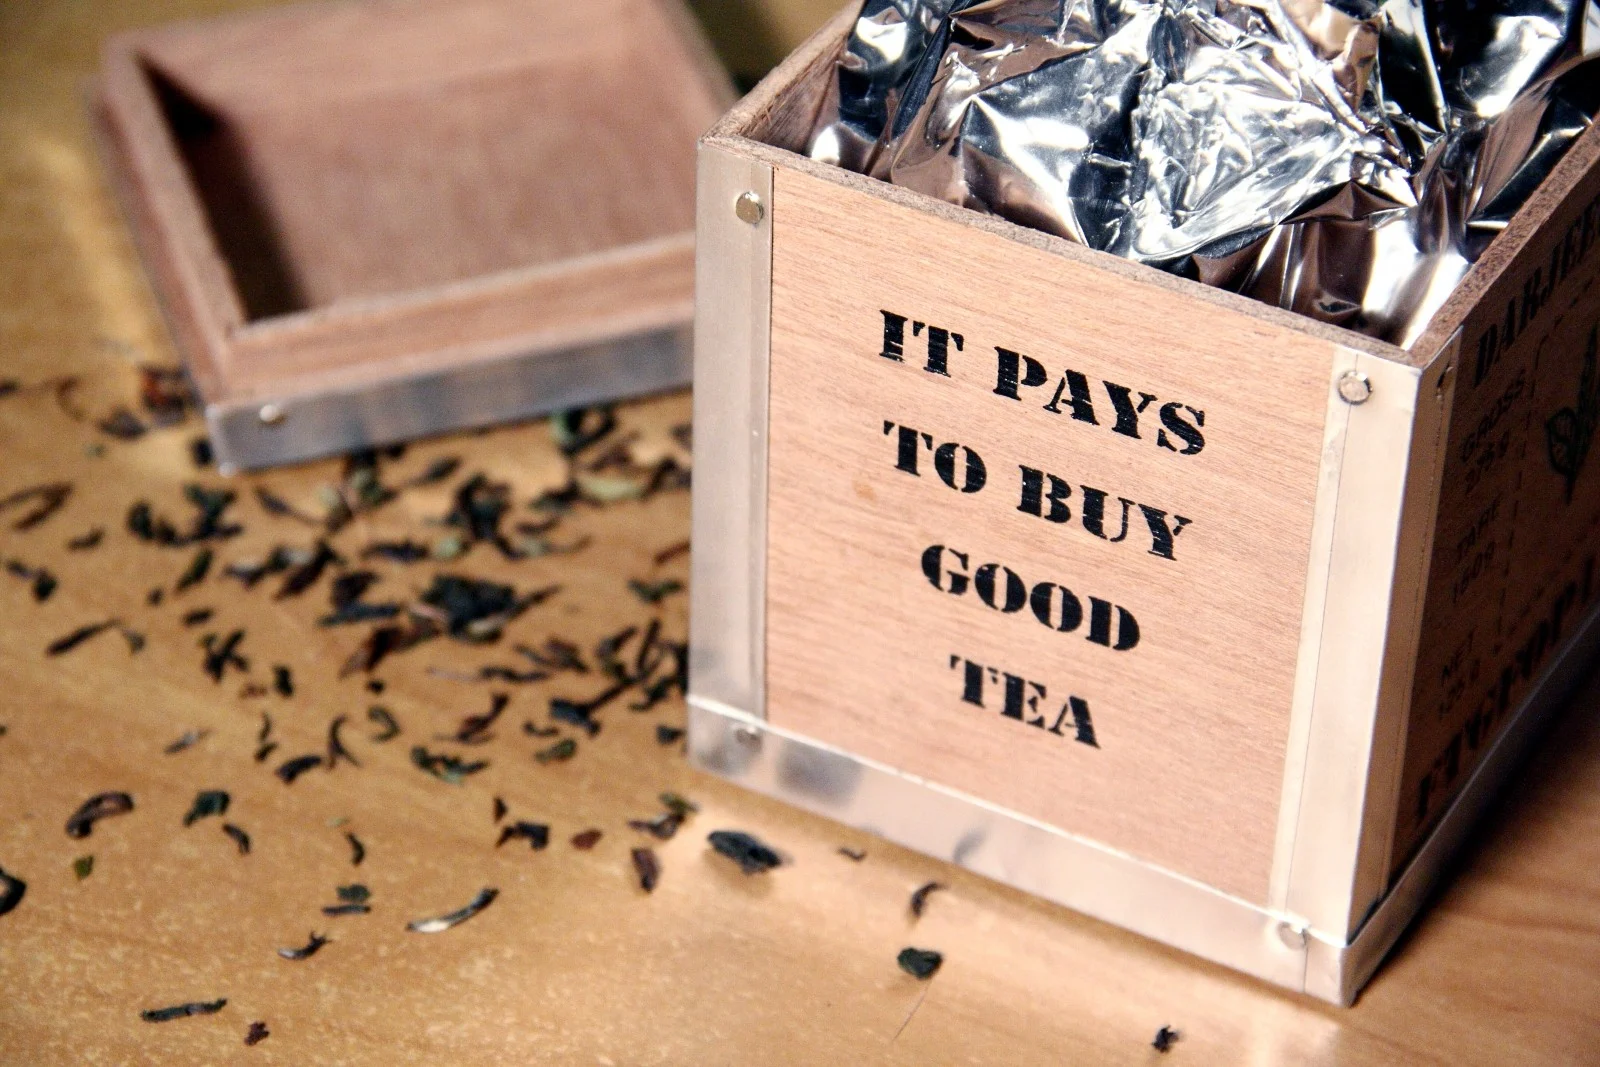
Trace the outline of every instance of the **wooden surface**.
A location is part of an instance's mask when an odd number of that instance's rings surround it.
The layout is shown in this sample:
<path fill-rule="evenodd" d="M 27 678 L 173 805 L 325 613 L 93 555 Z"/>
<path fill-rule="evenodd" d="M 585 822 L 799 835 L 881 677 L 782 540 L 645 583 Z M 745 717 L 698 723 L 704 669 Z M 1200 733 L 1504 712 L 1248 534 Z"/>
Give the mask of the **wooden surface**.
<path fill-rule="evenodd" d="M 61 587 L 36 604 L 24 580 L 0 573 L 0 724 L 0 866 L 30 883 L 24 902 L 0 921 L 0 1063 L 687 1064 L 732 1063 L 1588 1063 L 1600 1047 L 1600 685 L 1581 694 L 1453 883 L 1351 1011 L 1297 999 L 686 771 L 676 751 L 655 744 L 654 726 L 682 720 L 678 704 L 644 714 L 608 709 L 603 731 L 567 764 L 538 765 L 517 723 L 544 720 L 548 697 L 590 695 L 577 679 L 517 688 L 484 772 L 455 787 L 412 768 L 406 751 L 486 708 L 489 688 L 427 675 L 511 658 L 507 644 L 561 633 L 585 644 L 652 613 L 625 590 L 626 578 L 682 574 L 681 558 L 657 569 L 649 557 L 688 531 L 684 493 L 578 513 L 559 535 L 592 534 L 585 554 L 508 563 L 483 545 L 449 566 L 386 567 L 376 595 L 406 596 L 438 569 L 565 588 L 486 648 L 439 641 L 402 654 L 380 671 L 405 735 L 386 746 L 367 741 L 369 693 L 336 671 L 361 632 L 317 629 L 327 578 L 299 599 L 274 602 L 269 585 L 247 592 L 217 574 L 177 597 L 169 591 L 190 554 L 136 543 L 123 528 L 127 507 L 140 497 L 177 514 L 182 481 L 222 482 L 186 458 L 195 422 L 123 444 L 62 412 L 45 388 L 0 397 L 0 493 L 59 478 L 77 487 L 63 510 L 28 532 L 0 522 L 0 555 L 51 568 Z M 105 3 L 0 5 L 0 375 L 33 387 L 63 373 L 81 376 L 75 402 L 92 418 L 133 400 L 133 363 L 173 358 L 90 151 L 79 89 L 105 31 L 215 8 L 197 0 Z M 563 477 L 544 425 L 417 445 L 392 468 L 397 477 L 445 454 L 514 484 L 517 507 Z M 264 683 L 274 662 L 295 667 L 296 697 L 241 698 L 239 673 L 214 686 L 180 613 L 213 605 L 219 624 L 246 626 L 252 679 Z M 279 541 L 310 543 L 308 528 L 264 515 L 247 490 L 257 483 L 308 509 L 339 466 L 330 462 L 237 482 L 246 534 L 218 546 L 218 567 Z M 349 743 L 363 767 L 311 772 L 288 787 L 251 759 L 261 709 L 271 710 L 286 752 L 319 751 L 332 716 L 354 714 Z M 637 890 L 627 852 L 641 840 L 625 820 L 653 814 L 660 789 L 684 792 L 703 809 L 660 852 L 664 876 L 653 896 Z M 436 539 L 446 492 L 416 489 L 335 537 L 344 550 L 381 534 Z M 729 826 L 756 832 L 790 856 L 785 868 L 749 880 L 706 851 L 705 832 Z M 682 395 L 626 408 L 641 459 L 669 453 L 688 400 Z M 82 622 L 119 612 L 149 637 L 137 657 L 112 633 L 52 660 L 42 648 Z M 128 789 L 138 808 L 75 842 L 62 831 L 66 817 L 92 792 Z M 230 790 L 229 819 L 252 832 L 254 853 L 239 857 L 211 818 L 184 829 L 182 815 L 200 788 Z M 498 793 L 517 816 L 551 823 L 550 849 L 495 848 L 490 802 Z M 484 914 L 443 935 L 408 934 L 404 922 L 455 908 L 486 884 L 502 893 Z M 924 986 L 897 971 L 893 955 L 908 943 L 945 952 L 944 969 Z M 356 876 L 373 890 L 372 915 L 326 920 L 318 910 Z M 218 1015 L 149 1025 L 139 1010 L 218 996 L 230 1001 Z M 292 964 L 274 954 L 317 930 L 335 938 L 316 958 Z M 914 924 L 905 912 L 910 890 L 932 878 L 949 884 Z M 69 553 L 64 542 L 98 524 L 108 531 L 98 549 Z M 591 825 L 606 833 L 592 853 L 573 851 L 566 838 Z M 1164 1060 L 1148 1044 L 1163 1023 L 1184 1034 Z M 168 757 L 162 748 L 197 727 L 212 731 L 198 746 Z M 682 635 L 682 593 L 660 607 L 669 633 Z M 360 833 L 369 857 L 352 870 L 342 833 Z M 251 1050 L 241 1046 L 248 1022 L 262 1019 L 273 1033 Z M 89 853 L 97 862 L 81 883 L 70 864 Z M 836 854 L 839 844 L 868 850 L 858 865 Z M 144 606 L 147 589 L 169 589 L 161 608 Z"/>
<path fill-rule="evenodd" d="M 774 724 L 1020 812 L 1258 904 L 1267 904 L 1333 349 L 1326 342 L 1215 308 L 784 168 L 774 184 L 769 532 L 768 713 Z M 1072 592 L 1079 615 L 1062 633 L 1060 589 L 1047 626 L 1020 594 L 1008 612 L 982 602 L 976 575 L 989 562 L 1011 568 L 1020 591 L 1051 582 Z M 980 454 L 987 478 L 975 492 L 953 490 L 936 471 L 934 449 L 916 440 L 917 474 L 897 465 L 899 426 Z M 884 309 L 952 331 L 945 374 L 926 373 L 927 338 L 904 324 L 902 361 L 883 359 Z M 955 657 L 1027 679 L 1031 707 L 1008 721 L 1001 677 L 985 678 L 976 705 Z M 1067 484 L 1060 521 L 1022 512 L 1022 466 Z M 1037 360 L 1038 382 L 997 397 L 998 348 Z M 1091 642 L 1094 597 L 1117 607 L 1107 637 L 1120 646 L 1127 616 L 1137 620 L 1137 643 L 1125 650 Z M 964 592 L 924 577 L 923 552 L 939 544 L 970 558 L 964 567 L 945 554 L 937 568 L 974 584 Z M 1131 427 L 1115 414 L 1111 384 L 1153 399 Z M 1097 745 L 1077 744 L 1072 712 L 1056 727 L 1070 694 L 1088 706 Z M 1053 397 L 1065 371 L 1082 376 L 1084 410 Z M 1192 435 L 1183 439 L 1161 421 L 1163 410 Z M 967 452 L 956 453 L 955 482 L 963 483 Z M 1096 490 L 1103 511 L 1098 526 L 1089 517 Z"/>

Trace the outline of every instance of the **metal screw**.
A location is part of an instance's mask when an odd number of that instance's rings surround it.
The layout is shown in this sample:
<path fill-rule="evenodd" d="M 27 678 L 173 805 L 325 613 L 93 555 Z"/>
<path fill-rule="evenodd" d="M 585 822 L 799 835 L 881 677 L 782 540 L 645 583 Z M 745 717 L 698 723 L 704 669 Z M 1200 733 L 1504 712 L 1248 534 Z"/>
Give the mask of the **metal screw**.
<path fill-rule="evenodd" d="M 760 197 L 755 192 L 747 191 L 737 196 L 734 207 L 736 216 L 742 221 L 751 225 L 756 225 L 764 218 L 765 209 Z"/>
<path fill-rule="evenodd" d="M 1358 405 L 1366 402 L 1372 396 L 1372 386 L 1367 376 L 1357 371 L 1351 370 L 1345 372 L 1338 381 L 1338 392 L 1341 398 L 1352 405 Z"/>
<path fill-rule="evenodd" d="M 1307 944 L 1307 933 L 1305 927 L 1285 921 L 1280 923 L 1277 931 L 1281 942 L 1289 949 L 1297 951 L 1305 949 Z"/>
<path fill-rule="evenodd" d="M 258 419 L 263 425 L 274 426 L 280 424 L 286 419 L 286 412 L 279 404 L 270 402 L 262 405 L 258 411 Z"/>

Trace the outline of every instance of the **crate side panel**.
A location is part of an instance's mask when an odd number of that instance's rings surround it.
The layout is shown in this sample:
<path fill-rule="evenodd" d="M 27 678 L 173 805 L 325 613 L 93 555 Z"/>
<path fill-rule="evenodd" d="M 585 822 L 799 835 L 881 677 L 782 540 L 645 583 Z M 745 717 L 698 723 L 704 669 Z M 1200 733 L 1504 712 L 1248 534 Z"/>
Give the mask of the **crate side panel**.
<path fill-rule="evenodd" d="M 1600 418 L 1600 373 L 1596 346 L 1600 335 L 1600 163 L 1592 163 L 1487 287 L 1462 326 L 1459 367 L 1400 789 L 1391 873 L 1400 870 L 1543 672 L 1594 608 L 1600 589 L 1596 535 L 1600 527 L 1600 465 L 1591 454 Z"/>
<path fill-rule="evenodd" d="M 775 176 L 769 450 L 767 696 L 771 723 L 1022 813 L 1260 904 L 1267 897 L 1333 349 L 1325 342 L 826 181 L 780 169 Z"/>

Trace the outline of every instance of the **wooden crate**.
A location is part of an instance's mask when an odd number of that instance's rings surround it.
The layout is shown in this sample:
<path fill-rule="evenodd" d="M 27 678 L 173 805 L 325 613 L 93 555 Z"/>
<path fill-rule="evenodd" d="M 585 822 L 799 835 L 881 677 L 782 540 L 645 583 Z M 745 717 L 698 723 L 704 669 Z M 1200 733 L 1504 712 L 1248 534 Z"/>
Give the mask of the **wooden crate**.
<path fill-rule="evenodd" d="M 1281 985 L 1347 1004 L 1376 969 L 1552 703 L 1595 651 L 1600 475 L 1588 458 L 1600 411 L 1595 345 L 1600 317 L 1600 128 L 1586 133 L 1408 351 L 808 159 L 797 153 L 853 13 L 846 11 L 789 59 L 700 142 L 691 755 L 704 768 Z"/>
<path fill-rule="evenodd" d="M 685 384 L 689 377 L 692 304 L 694 141 L 734 99 L 729 84 L 678 0 L 596 0 L 578 6 L 546 0 L 343 0 L 127 33 L 109 40 L 93 109 L 109 163 L 171 330 L 202 397 L 218 458 L 226 468 L 278 463 Z"/>

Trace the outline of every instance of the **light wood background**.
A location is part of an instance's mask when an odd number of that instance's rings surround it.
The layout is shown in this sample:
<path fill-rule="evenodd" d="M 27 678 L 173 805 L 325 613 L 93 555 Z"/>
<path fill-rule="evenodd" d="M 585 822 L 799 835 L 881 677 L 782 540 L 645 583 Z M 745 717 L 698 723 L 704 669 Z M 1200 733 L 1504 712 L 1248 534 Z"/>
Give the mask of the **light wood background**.
<path fill-rule="evenodd" d="M 386 748 L 349 731 L 361 767 L 311 773 L 287 788 L 249 759 L 262 705 L 271 708 L 286 751 L 317 750 L 332 715 L 362 712 L 371 696 L 334 676 L 358 633 L 316 629 L 326 589 L 283 604 L 214 577 L 158 609 L 143 605 L 147 588 L 173 582 L 189 556 L 142 546 L 121 530 L 128 505 L 141 497 L 175 510 L 195 423 L 126 444 L 107 440 L 35 391 L 0 398 L 0 492 L 59 478 L 78 486 L 63 511 L 28 533 L 0 524 L 0 555 L 51 567 L 62 587 L 37 605 L 22 580 L 0 576 L 0 866 L 30 883 L 23 905 L 0 919 L 0 1064 L 261 1064 L 1182 1063 L 1588 1063 L 1600 1054 L 1600 684 L 1580 694 L 1475 851 L 1353 1010 L 1339 1011 L 1279 992 L 693 773 L 652 735 L 657 722 L 682 722 L 679 704 L 644 715 L 607 711 L 605 730 L 569 763 L 540 767 L 514 724 L 541 715 L 548 696 L 587 693 L 567 683 L 518 688 L 486 771 L 459 788 L 431 780 L 409 765 L 405 749 L 487 707 L 487 689 L 429 676 L 424 669 L 506 660 L 504 653 L 436 643 L 396 659 L 384 698 L 408 732 Z M 104 32 L 227 7 L 209 0 L 0 4 L 0 379 L 81 375 L 80 405 L 97 416 L 132 398 L 135 362 L 171 362 L 169 346 L 90 150 L 80 91 Z M 681 560 L 655 570 L 649 557 L 687 535 L 687 496 L 673 494 L 582 516 L 569 529 L 595 537 L 587 554 L 506 564 L 477 551 L 453 569 L 533 585 L 560 580 L 563 595 L 514 624 L 510 640 L 560 633 L 585 642 L 649 615 L 624 587 L 627 577 L 684 573 Z M 300 689 L 294 699 L 247 700 L 203 677 L 180 611 L 206 604 L 249 632 L 245 648 L 258 681 L 273 662 L 293 663 Z M 537 424 L 416 446 L 400 470 L 448 453 L 514 485 L 520 503 L 561 476 L 546 427 Z M 648 898 L 633 884 L 626 819 L 649 815 L 662 788 L 689 794 L 703 810 L 661 853 L 663 881 Z M 792 862 L 768 876 L 748 880 L 705 851 L 706 831 L 745 828 L 780 846 Z M 378 535 L 435 536 L 424 520 L 445 510 L 443 492 L 413 494 L 339 537 L 346 548 Z M 764 63 L 828 5 L 781 6 L 740 10 L 762 32 L 729 53 Z M 82 621 L 119 612 L 150 636 L 136 658 L 112 634 L 54 661 L 41 648 Z M 240 858 L 213 825 L 180 825 L 196 789 L 230 789 L 230 817 L 255 836 L 255 853 Z M 75 842 L 63 834 L 63 820 L 89 794 L 114 787 L 134 792 L 139 809 Z M 546 852 L 494 848 L 489 802 L 498 793 L 518 816 L 551 822 L 555 840 Z M 622 415 L 645 449 L 665 450 L 690 405 L 678 395 L 628 407 Z M 404 921 L 458 907 L 482 885 L 497 885 L 502 897 L 471 923 L 432 938 L 405 933 Z M 307 532 L 240 504 L 248 534 L 221 547 L 219 564 Z M 328 462 L 250 479 L 304 505 L 338 470 Z M 318 909 L 356 875 L 374 891 L 372 916 L 325 920 Z M 154 1025 L 139 1021 L 139 1009 L 216 996 L 231 1001 L 220 1014 Z M 945 968 L 925 986 L 899 973 L 893 955 L 906 944 L 943 950 Z M 275 955 L 314 928 L 335 938 L 315 959 L 289 964 Z M 914 924 L 905 911 L 909 892 L 930 878 L 949 883 Z M 97 524 L 109 530 L 98 550 L 70 554 L 64 541 Z M 353 872 L 336 819 L 367 842 L 369 858 Z M 171 757 L 160 749 L 191 727 L 213 731 L 202 744 Z M 590 825 L 606 831 L 594 852 L 574 852 L 565 839 Z M 1164 1061 L 1148 1044 L 1163 1023 L 1184 1035 Z M 403 594 L 432 570 L 387 576 L 378 595 Z M 241 1040 L 251 1020 L 266 1020 L 273 1035 L 251 1050 Z M 669 632 L 683 633 L 681 594 L 660 609 Z M 95 872 L 79 883 L 71 861 L 92 852 Z M 841 844 L 868 850 L 860 865 L 835 854 Z"/>

